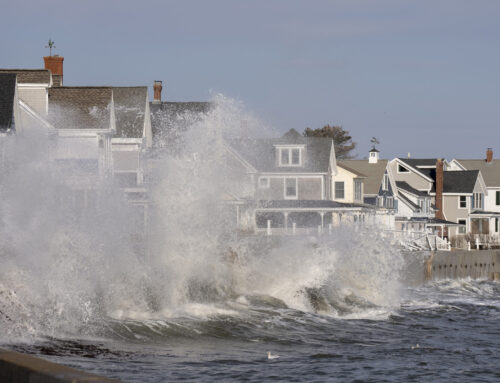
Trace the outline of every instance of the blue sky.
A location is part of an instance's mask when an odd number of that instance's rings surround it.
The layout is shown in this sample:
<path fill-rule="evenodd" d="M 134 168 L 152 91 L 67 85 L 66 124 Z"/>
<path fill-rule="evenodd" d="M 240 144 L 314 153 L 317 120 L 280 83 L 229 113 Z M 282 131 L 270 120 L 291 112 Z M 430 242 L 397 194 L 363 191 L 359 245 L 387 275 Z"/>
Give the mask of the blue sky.
<path fill-rule="evenodd" d="M 2 13 L 0 48 L 0 67 L 34 68 L 43 66 L 42 56 L 47 54 L 46 43 L 50 36 L 56 43 L 56 53 L 64 56 L 64 85 L 152 85 L 153 80 L 164 80 L 164 99 L 172 101 L 207 100 L 214 91 L 242 101 L 250 110 L 279 131 L 320 127 L 327 123 L 343 125 L 358 144 L 358 158 L 365 157 L 371 136 L 379 138 L 382 157 L 406 156 L 409 151 L 413 157 L 483 157 L 487 147 L 494 147 L 495 157 L 500 157 L 500 0 L 439 0 L 425 1 L 385 0 L 305 1 L 283 0 L 249 1 L 228 0 L 136 1 L 89 0 L 83 1 L 62 0 L 22 1 L 0 0 Z"/>

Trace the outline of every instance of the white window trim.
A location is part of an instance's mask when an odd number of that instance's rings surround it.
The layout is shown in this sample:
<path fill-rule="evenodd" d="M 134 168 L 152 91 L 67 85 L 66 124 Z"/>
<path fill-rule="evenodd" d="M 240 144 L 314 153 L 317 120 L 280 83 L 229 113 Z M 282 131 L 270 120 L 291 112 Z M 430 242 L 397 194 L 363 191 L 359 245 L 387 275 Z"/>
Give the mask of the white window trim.
<path fill-rule="evenodd" d="M 467 199 L 468 201 L 468 199 L 466 195 L 459 195 L 458 198 L 458 209 L 462 209 L 460 210 L 467 209 L 468 207 Z M 465 207 L 461 207 L 460 204 L 461 203 L 460 199 L 461 197 L 465 197 Z"/>
<path fill-rule="evenodd" d="M 345 200 L 346 198 L 346 182 L 344 181 L 334 181 L 334 199 L 337 200 Z M 337 196 L 336 189 L 336 183 L 342 183 L 343 185 L 343 192 L 344 196 L 342 198 L 338 198 Z"/>
<path fill-rule="evenodd" d="M 360 180 L 354 180 L 354 200 L 357 201 L 363 201 L 363 182 Z M 356 198 L 356 192 L 357 194 L 356 187 L 358 184 L 359 186 L 359 197 L 361 198 Z"/>
<path fill-rule="evenodd" d="M 284 199 L 289 200 L 297 200 L 298 198 L 298 178 L 296 177 L 285 177 L 284 180 Z M 287 196 L 287 181 L 288 179 L 292 179 L 295 180 L 295 196 Z"/>
<path fill-rule="evenodd" d="M 465 227 L 463 227 L 463 232 L 459 231 L 461 230 L 461 227 L 457 227 L 457 234 L 464 235 L 467 233 L 467 219 L 461 218 L 459 219 L 457 219 L 457 223 L 460 223 L 460 221 L 465 221 Z"/>
<path fill-rule="evenodd" d="M 269 189 L 270 187 L 270 178 L 268 177 L 259 177 L 258 182 L 258 188 L 261 189 Z M 264 181 L 265 179 L 266 183 L 264 185 L 260 183 L 262 182 L 260 181 Z"/>
<path fill-rule="evenodd" d="M 288 147 L 278 147 L 278 161 L 279 167 L 301 167 L 303 162 L 303 158 L 302 154 L 303 148 L 301 147 L 292 146 Z M 293 164 L 292 161 L 293 156 L 291 151 L 295 149 L 299 151 L 299 163 L 297 164 Z M 289 160 L 288 164 L 283 164 L 282 161 L 282 151 L 287 149 L 288 153 L 288 160 Z"/>
<path fill-rule="evenodd" d="M 395 208 L 394 207 L 394 197 L 392 196 L 387 196 L 386 199 L 386 208 L 391 209 Z M 389 202 L 390 200 L 390 204 Z"/>
<path fill-rule="evenodd" d="M 386 173 L 384 173 L 383 178 L 382 186 L 382 190 L 386 191 L 389 190 L 389 175 Z"/>

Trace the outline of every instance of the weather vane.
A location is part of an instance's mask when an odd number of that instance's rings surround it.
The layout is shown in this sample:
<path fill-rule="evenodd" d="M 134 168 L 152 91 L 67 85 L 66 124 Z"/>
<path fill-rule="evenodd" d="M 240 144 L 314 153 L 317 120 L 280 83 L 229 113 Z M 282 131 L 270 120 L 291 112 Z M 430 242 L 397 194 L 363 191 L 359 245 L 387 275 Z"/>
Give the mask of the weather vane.
<path fill-rule="evenodd" d="M 55 43 L 56 42 L 52 41 L 49 37 L 48 45 L 44 48 L 49 48 L 50 56 L 52 56 L 52 49 L 55 48 L 56 48 Z"/>
<path fill-rule="evenodd" d="M 380 143 L 377 139 L 376 137 L 372 137 L 370 141 L 373 145 L 373 149 L 375 149 L 375 145 L 377 144 L 381 144 Z"/>

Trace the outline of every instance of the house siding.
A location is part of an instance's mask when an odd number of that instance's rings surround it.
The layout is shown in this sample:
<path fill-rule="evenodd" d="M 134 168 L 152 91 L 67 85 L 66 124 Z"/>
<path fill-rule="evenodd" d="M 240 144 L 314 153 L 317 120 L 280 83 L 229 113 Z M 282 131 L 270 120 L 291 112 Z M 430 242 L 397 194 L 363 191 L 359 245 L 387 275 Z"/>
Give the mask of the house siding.
<path fill-rule="evenodd" d="M 138 172 L 140 167 L 139 158 L 140 158 L 140 154 L 138 150 L 128 150 L 124 151 L 122 150 L 116 151 L 118 150 L 113 150 L 113 161 L 114 171 L 121 171 Z"/>
<path fill-rule="evenodd" d="M 319 200 L 323 199 L 322 196 L 322 187 L 321 178 L 298 178 L 298 199 L 305 200 Z"/>
<path fill-rule="evenodd" d="M 431 183 L 423 178 L 423 177 L 415 173 L 410 169 L 410 173 L 398 173 L 397 170 L 399 164 L 395 161 L 391 163 L 391 170 L 394 177 L 395 181 L 405 181 L 414 188 L 418 190 L 429 190 L 431 186 Z"/>
<path fill-rule="evenodd" d="M 42 115 L 46 115 L 47 109 L 47 90 L 45 87 L 41 88 L 25 88 L 19 87 L 19 98 L 27 104 L 34 110 L 38 113 Z"/>
<path fill-rule="evenodd" d="M 461 209 L 459 207 L 459 196 L 457 195 L 450 196 L 446 195 L 443 195 L 443 208 L 446 220 L 453 222 L 458 222 L 458 219 L 463 219 L 467 220 L 469 212 L 470 196 L 467 196 L 467 208 Z M 458 235 L 458 228 L 454 227 L 450 227 L 450 235 Z"/>
<path fill-rule="evenodd" d="M 319 200 L 323 199 L 322 190 L 322 182 L 321 177 L 300 177 L 286 176 L 281 177 L 273 176 L 269 178 L 269 188 L 259 188 L 259 184 L 257 179 L 257 198 L 261 200 L 281 200 L 285 199 L 284 190 L 284 178 L 297 178 L 297 199 L 304 200 Z M 266 177 L 265 175 L 261 175 L 257 178 Z"/>
<path fill-rule="evenodd" d="M 332 179 L 332 183 L 333 199 L 341 202 L 345 202 L 350 203 L 354 202 L 354 178 L 357 176 L 352 173 L 347 171 L 339 166 L 337 169 L 337 175 Z M 344 198 L 336 198 L 335 193 L 335 182 L 344 182 Z"/>

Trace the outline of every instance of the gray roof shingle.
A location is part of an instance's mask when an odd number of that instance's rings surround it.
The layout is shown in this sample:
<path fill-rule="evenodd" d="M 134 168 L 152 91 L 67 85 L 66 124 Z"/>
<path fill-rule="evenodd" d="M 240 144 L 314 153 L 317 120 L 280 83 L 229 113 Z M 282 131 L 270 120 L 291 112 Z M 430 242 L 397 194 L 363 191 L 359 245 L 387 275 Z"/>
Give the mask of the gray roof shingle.
<path fill-rule="evenodd" d="M 116 128 L 116 137 L 125 138 L 143 138 L 145 113 L 147 96 L 147 86 L 141 87 L 113 87 L 113 97 L 115 110 Z"/>
<path fill-rule="evenodd" d="M 323 208 L 327 209 L 340 208 L 363 208 L 372 209 L 375 207 L 363 204 L 344 203 L 328 200 L 268 200 L 264 201 L 259 201 L 259 208 L 264 209 L 278 209 L 293 208 L 312 209 Z"/>
<path fill-rule="evenodd" d="M 367 160 L 342 160 L 337 162 L 337 166 L 346 166 L 349 168 L 353 169 L 367 177 L 364 181 L 364 195 L 377 195 L 379 191 L 382 181 L 382 179 L 386 169 L 388 161 L 386 160 L 378 160 L 377 163 L 371 163 Z"/>
<path fill-rule="evenodd" d="M 472 193 L 474 189 L 479 173 L 479 170 L 472 170 L 468 171 L 443 171 L 443 193 Z"/>
<path fill-rule="evenodd" d="M 305 173 L 309 172 L 322 173 L 327 173 L 330 165 L 330 156 L 332 145 L 332 139 L 324 137 L 306 137 L 301 136 L 290 138 L 250 139 L 233 139 L 227 141 L 228 145 L 256 169 L 260 172 L 273 173 Z M 305 147 L 305 155 L 303 159 L 303 166 L 278 166 L 276 158 L 276 150 L 275 145 L 300 145 Z"/>
<path fill-rule="evenodd" d="M 476 159 L 459 159 L 458 162 L 468 170 L 480 170 L 485 182 L 488 187 L 500 187 L 500 159 L 495 159 L 489 163 L 484 160 Z"/>
<path fill-rule="evenodd" d="M 51 72 L 47 69 L 0 69 L 0 73 L 11 73 L 17 75 L 17 82 L 20 84 L 26 83 L 41 84 L 50 84 Z"/>
<path fill-rule="evenodd" d="M 199 121 L 208 113 L 213 106 L 213 103 L 207 102 L 164 102 L 158 103 L 150 101 L 151 121 L 153 140 L 153 147 L 157 148 L 174 148 L 182 144 L 181 133 L 186 130 L 191 125 Z"/>
<path fill-rule="evenodd" d="M 49 89 L 49 121 L 58 129 L 110 129 L 110 113 L 112 97 L 112 87 L 54 87 Z"/>
<path fill-rule="evenodd" d="M 417 196 L 428 196 L 428 193 L 423 191 L 420 191 L 416 189 L 411 186 L 405 181 L 396 181 L 396 184 L 397 188 L 401 189 L 410 193 Z"/>
<path fill-rule="evenodd" d="M 0 132 L 4 132 L 11 128 L 13 124 L 14 105 L 14 101 L 16 80 L 16 74 L 0 74 Z"/>

